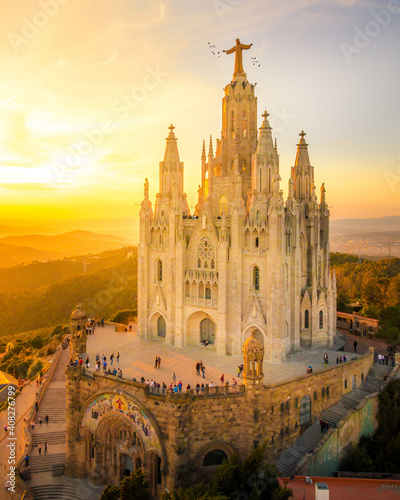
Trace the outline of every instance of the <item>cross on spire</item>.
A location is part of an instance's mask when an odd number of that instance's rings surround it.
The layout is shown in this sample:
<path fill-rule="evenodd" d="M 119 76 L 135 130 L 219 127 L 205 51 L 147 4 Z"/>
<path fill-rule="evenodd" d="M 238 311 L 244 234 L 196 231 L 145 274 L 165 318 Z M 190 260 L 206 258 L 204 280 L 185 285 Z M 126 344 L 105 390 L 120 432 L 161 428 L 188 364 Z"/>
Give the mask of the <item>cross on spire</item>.
<path fill-rule="evenodd" d="M 298 135 L 300 135 L 303 140 L 304 138 L 304 137 L 306 134 L 303 129 L 300 134 Z"/>
<path fill-rule="evenodd" d="M 263 114 L 262 115 L 262 116 L 264 119 L 265 120 L 271 115 L 265 110 Z"/>
<path fill-rule="evenodd" d="M 175 127 L 174 127 L 172 123 L 168 128 L 169 128 L 169 129 L 172 134 Z"/>

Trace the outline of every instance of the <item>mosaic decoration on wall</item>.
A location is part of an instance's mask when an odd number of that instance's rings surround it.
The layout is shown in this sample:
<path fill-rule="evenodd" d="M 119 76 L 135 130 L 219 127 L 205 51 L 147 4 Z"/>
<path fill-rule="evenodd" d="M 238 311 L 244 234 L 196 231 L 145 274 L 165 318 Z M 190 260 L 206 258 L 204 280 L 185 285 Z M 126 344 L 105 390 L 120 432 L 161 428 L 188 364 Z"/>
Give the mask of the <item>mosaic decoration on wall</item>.
<path fill-rule="evenodd" d="M 92 402 L 86 411 L 82 422 L 82 426 L 88 427 L 94 435 L 97 427 L 105 415 L 112 411 L 121 413 L 133 421 L 135 429 L 145 445 L 146 451 L 149 449 L 161 449 L 161 447 L 156 433 L 148 418 L 139 407 L 135 405 L 132 401 L 126 399 L 125 397 L 113 394 L 106 394 L 98 397 Z"/>

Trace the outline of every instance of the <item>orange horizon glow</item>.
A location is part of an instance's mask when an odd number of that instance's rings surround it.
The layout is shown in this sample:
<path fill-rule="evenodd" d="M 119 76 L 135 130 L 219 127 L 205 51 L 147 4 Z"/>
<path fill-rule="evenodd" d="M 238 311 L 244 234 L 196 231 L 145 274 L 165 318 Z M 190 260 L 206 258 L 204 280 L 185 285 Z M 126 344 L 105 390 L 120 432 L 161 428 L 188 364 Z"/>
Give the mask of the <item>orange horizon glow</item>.
<path fill-rule="evenodd" d="M 254 43 L 244 56 L 244 67 L 250 82 L 257 83 L 259 125 L 265 107 L 269 112 L 280 155 L 281 186 L 285 194 L 300 130 L 305 130 L 318 191 L 321 183 L 325 183 L 332 219 L 380 217 L 400 214 L 400 152 L 397 146 L 399 103 L 390 97 L 399 84 L 398 68 L 393 68 L 395 21 L 348 64 L 340 48 L 343 42 L 352 43 L 355 25 L 364 26 L 371 14 L 360 2 L 309 0 L 302 2 L 273 0 L 267 13 L 262 0 L 252 2 L 251 8 L 244 2 L 221 11 L 211 2 L 206 6 L 193 1 L 153 0 L 147 3 L 122 0 L 115 5 L 105 0 L 88 0 L 84 5 L 64 0 L 47 0 L 37 4 L 14 4 L 3 13 L 0 29 L 4 42 L 1 49 L 3 77 L 0 87 L 0 219 L 31 220 L 72 220 L 138 218 L 145 176 L 150 180 L 150 200 L 154 203 L 158 185 L 158 163 L 162 160 L 169 123 L 173 122 L 185 173 L 185 189 L 191 211 L 197 201 L 202 141 L 212 134 L 214 142 L 220 133 L 222 88 L 232 79 L 233 60 L 221 52 L 230 47 L 239 34 L 243 43 Z M 214 44 L 220 55 L 211 54 L 209 44 Z"/>

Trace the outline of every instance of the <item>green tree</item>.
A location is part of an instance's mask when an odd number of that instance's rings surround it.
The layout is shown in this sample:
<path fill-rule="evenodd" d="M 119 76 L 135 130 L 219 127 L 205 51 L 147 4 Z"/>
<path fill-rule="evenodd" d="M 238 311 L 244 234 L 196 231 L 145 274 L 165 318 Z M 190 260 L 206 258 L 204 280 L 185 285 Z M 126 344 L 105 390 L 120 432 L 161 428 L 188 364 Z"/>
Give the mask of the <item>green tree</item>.
<path fill-rule="evenodd" d="M 111 485 L 107 485 L 102 494 L 100 498 L 100 500 L 119 500 L 120 496 L 120 489 L 118 486 L 109 484 Z"/>
<path fill-rule="evenodd" d="M 288 500 L 288 499 L 293 497 L 293 490 L 286 486 L 285 487 L 281 487 L 275 490 L 271 498 L 271 500 Z"/>
<path fill-rule="evenodd" d="M 369 472 L 371 468 L 372 464 L 372 459 L 367 452 L 365 448 L 361 447 L 357 444 L 351 443 L 348 447 L 348 449 L 340 465 L 340 469 L 344 471 L 361 472 Z"/>
<path fill-rule="evenodd" d="M 180 488 L 176 491 L 171 492 L 163 494 L 162 498 L 165 500 L 229 500 L 228 497 L 220 493 L 214 491 L 212 486 L 201 483 L 186 489 Z"/>
<path fill-rule="evenodd" d="M 28 377 L 31 378 L 32 378 L 38 373 L 42 370 L 43 366 L 43 362 L 39 359 L 37 359 L 30 367 L 28 371 Z"/>
<path fill-rule="evenodd" d="M 224 462 L 217 470 L 213 485 L 215 490 L 222 493 L 231 499 L 241 498 L 246 496 L 249 500 L 270 500 L 275 491 L 281 490 L 277 476 L 277 472 L 274 466 L 264 462 L 264 455 L 267 443 L 253 450 L 249 456 L 240 463 L 236 456 Z"/>
<path fill-rule="evenodd" d="M 120 496 L 121 500 L 150 500 L 149 488 L 150 484 L 146 479 L 144 473 L 139 469 L 137 469 L 128 476 L 127 476 L 121 481 Z"/>

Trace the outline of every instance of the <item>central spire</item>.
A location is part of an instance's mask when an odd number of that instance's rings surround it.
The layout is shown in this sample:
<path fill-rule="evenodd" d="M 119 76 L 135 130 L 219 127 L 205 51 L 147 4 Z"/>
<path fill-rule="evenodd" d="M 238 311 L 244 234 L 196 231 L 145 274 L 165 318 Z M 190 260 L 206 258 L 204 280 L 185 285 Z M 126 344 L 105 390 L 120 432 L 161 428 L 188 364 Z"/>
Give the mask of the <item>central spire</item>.
<path fill-rule="evenodd" d="M 246 45 L 241 43 L 239 38 L 237 38 L 236 41 L 236 45 L 230 49 L 226 50 L 222 50 L 227 54 L 230 54 L 234 52 L 235 52 L 235 65 L 233 77 L 240 76 L 246 76 L 246 73 L 244 72 L 242 60 L 242 51 L 250 49 L 253 44 Z"/>

